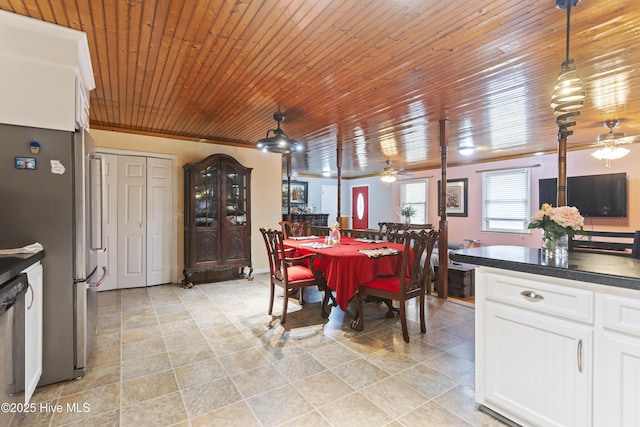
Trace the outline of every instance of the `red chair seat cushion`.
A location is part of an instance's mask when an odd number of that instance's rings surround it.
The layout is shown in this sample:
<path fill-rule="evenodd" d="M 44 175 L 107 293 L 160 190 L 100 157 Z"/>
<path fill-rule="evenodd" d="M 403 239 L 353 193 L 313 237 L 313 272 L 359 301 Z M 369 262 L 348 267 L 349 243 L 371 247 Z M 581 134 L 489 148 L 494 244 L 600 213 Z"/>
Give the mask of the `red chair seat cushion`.
<path fill-rule="evenodd" d="M 368 287 L 382 290 L 387 291 L 395 292 L 399 292 L 400 288 L 400 276 L 387 276 L 385 277 L 379 277 L 360 286 L 363 287 Z"/>
<path fill-rule="evenodd" d="M 293 282 L 311 280 L 315 278 L 312 272 L 309 268 L 302 266 L 297 265 L 293 266 L 287 268 L 288 279 L 289 283 Z"/>

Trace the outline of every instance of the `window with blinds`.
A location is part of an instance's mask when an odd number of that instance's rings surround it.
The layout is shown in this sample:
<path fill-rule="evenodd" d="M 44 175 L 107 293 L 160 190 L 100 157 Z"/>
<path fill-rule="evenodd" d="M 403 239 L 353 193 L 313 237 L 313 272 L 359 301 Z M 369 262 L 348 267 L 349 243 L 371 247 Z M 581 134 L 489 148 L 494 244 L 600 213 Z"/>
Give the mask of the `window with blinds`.
<path fill-rule="evenodd" d="M 482 231 L 507 232 L 519 233 L 526 232 L 530 217 L 530 168 L 524 168 L 483 172 L 483 197 L 482 210 L 483 214 Z"/>
<path fill-rule="evenodd" d="M 411 223 L 416 224 L 427 224 L 427 179 L 420 179 L 418 180 L 406 180 L 401 183 L 401 206 L 409 206 L 413 207 L 416 213 L 411 219 Z"/>

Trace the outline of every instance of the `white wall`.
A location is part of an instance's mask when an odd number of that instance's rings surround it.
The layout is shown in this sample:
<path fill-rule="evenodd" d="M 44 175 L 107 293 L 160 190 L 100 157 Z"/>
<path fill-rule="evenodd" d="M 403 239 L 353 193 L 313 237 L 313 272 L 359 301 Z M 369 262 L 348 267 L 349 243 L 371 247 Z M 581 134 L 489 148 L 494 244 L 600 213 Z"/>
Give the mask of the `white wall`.
<path fill-rule="evenodd" d="M 253 168 L 251 178 L 251 207 L 252 211 L 251 230 L 252 262 L 255 271 L 267 271 L 268 263 L 264 241 L 259 231 L 260 227 L 278 228 L 281 220 L 281 176 L 282 164 L 281 155 L 267 153 L 251 148 L 245 148 L 183 140 L 97 130 L 93 129 L 91 133 L 98 147 L 114 149 L 176 155 L 177 159 L 175 172 L 177 187 L 177 210 L 174 217 L 178 223 L 176 240 L 178 244 L 178 257 L 176 263 L 180 272 L 184 267 L 184 237 L 183 233 L 184 215 L 183 164 L 199 161 L 212 154 L 223 153 L 233 157 L 246 167 Z"/>

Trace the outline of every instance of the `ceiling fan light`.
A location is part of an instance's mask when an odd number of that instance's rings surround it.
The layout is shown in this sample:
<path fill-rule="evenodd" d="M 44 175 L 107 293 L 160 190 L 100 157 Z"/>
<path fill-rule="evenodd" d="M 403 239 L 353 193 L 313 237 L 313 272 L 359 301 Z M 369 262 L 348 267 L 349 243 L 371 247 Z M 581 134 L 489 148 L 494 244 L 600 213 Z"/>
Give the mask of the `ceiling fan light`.
<path fill-rule="evenodd" d="M 610 146 L 606 146 L 600 149 L 599 149 L 592 153 L 592 156 L 600 160 L 614 160 L 619 159 L 627 155 L 631 151 L 623 147 L 617 146 L 612 147 Z"/>
<path fill-rule="evenodd" d="M 388 171 L 383 172 L 383 173 L 381 177 L 381 181 L 385 183 L 392 183 L 396 181 L 396 177 L 391 173 Z"/>

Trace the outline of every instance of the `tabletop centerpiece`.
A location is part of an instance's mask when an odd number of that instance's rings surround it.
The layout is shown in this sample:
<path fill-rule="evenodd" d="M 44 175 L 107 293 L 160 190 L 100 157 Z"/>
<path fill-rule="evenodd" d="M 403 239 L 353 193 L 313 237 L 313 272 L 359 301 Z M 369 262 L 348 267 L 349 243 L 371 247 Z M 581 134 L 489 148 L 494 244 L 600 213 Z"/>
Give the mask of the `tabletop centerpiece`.
<path fill-rule="evenodd" d="M 563 259 L 568 257 L 568 239 L 573 237 L 577 234 L 586 234 L 583 230 L 584 220 L 576 207 L 566 206 L 554 207 L 547 203 L 544 203 L 539 210 L 531 219 L 527 229 L 539 228 L 543 230 L 541 250 L 543 257 L 559 259 Z"/>
<path fill-rule="evenodd" d="M 398 210 L 399 215 L 403 218 L 406 225 L 409 225 L 413 216 L 415 216 L 416 212 L 416 210 L 411 206 L 407 205 L 403 207 L 400 207 Z"/>
<path fill-rule="evenodd" d="M 337 222 L 335 222 L 331 224 L 331 229 L 329 235 L 330 240 L 330 244 L 335 245 L 339 244 L 340 242 L 341 235 L 340 230 L 340 224 Z"/>

